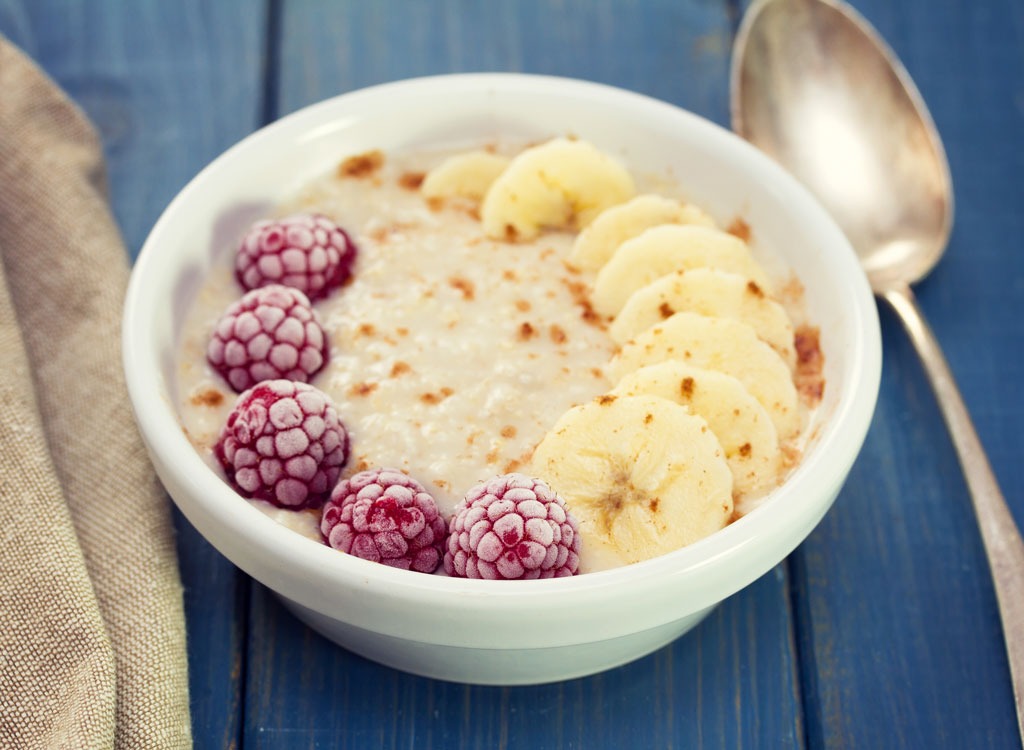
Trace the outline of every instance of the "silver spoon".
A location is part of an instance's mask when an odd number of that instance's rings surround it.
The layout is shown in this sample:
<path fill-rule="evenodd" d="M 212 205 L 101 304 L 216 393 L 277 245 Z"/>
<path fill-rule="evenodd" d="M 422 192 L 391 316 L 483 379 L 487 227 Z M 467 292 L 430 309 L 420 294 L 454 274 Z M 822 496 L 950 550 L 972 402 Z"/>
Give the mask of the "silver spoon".
<path fill-rule="evenodd" d="M 1024 739 L 1024 545 L 939 345 L 917 305 L 910 285 L 924 277 L 942 257 L 952 227 L 953 201 L 951 180 L 944 150 L 930 114 L 905 68 L 868 22 L 841 0 L 756 0 L 745 15 L 736 40 L 732 61 L 731 100 L 733 129 L 784 166 L 814 192 L 847 235 L 858 254 L 876 295 L 888 301 L 902 320 L 923 361 L 957 451 L 971 495 L 994 580 L 1011 672 L 1020 733 Z"/>

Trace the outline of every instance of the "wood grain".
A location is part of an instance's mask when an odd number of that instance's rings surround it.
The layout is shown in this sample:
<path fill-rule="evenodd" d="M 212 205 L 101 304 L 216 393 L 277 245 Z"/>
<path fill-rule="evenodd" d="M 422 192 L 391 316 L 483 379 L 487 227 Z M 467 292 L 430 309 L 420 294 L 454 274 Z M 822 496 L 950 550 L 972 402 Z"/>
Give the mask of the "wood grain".
<path fill-rule="evenodd" d="M 420 678 L 380 666 L 329 643 L 297 622 L 264 587 L 257 587 L 253 597 L 244 746 L 248 748 L 337 747 L 562 750 L 572 748 L 802 747 L 802 725 L 795 711 L 798 701 L 788 608 L 779 600 L 786 585 L 784 569 L 779 567 L 719 607 L 693 632 L 648 657 L 597 676 L 548 685 L 507 688 L 459 685 Z"/>
<path fill-rule="evenodd" d="M 727 73 L 733 16 L 727 2 L 676 2 L 669 0 L 522 0 L 512 3 L 488 3 L 475 0 L 443 0 L 412 4 L 391 0 L 369 3 L 346 0 L 328 5 L 314 0 L 300 0 L 283 4 L 279 86 L 280 114 L 286 113 L 317 100 L 352 89 L 396 79 L 443 73 L 482 71 L 513 71 L 576 77 L 624 87 L 668 101 L 725 124 L 727 116 Z"/>

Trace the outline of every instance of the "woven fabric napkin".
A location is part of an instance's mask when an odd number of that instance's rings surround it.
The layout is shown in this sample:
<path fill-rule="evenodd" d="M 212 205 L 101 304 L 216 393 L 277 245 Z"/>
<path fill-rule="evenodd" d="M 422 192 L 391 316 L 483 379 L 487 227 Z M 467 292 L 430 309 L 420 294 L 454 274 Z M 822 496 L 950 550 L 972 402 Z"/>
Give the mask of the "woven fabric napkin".
<path fill-rule="evenodd" d="M 174 748 L 191 746 L 182 597 L 168 503 L 154 475 L 132 417 L 121 370 L 120 315 L 128 273 L 127 257 L 106 202 L 101 145 L 86 118 L 32 62 L 0 37 L 0 496 L 0 748 Z"/>

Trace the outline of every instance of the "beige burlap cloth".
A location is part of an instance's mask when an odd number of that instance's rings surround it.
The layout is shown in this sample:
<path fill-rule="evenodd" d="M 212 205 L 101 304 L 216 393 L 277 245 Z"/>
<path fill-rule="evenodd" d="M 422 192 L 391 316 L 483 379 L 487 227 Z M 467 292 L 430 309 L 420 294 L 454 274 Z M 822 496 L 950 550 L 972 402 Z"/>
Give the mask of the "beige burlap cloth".
<path fill-rule="evenodd" d="M 85 117 L 40 70 L 4 39 L 0 40 L 0 469 L 0 748 L 174 748 L 191 746 L 182 597 L 168 503 L 155 478 L 134 425 L 121 371 L 120 314 L 128 274 L 127 257 L 106 203 L 101 145 Z"/>

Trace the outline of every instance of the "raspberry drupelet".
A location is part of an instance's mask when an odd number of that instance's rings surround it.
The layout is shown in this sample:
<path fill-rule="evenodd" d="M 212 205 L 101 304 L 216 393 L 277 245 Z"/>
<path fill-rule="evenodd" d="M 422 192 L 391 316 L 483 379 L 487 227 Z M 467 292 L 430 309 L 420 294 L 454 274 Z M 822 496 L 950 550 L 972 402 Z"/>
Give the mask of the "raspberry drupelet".
<path fill-rule="evenodd" d="M 580 541 L 577 522 L 569 513 L 562 499 L 543 481 L 513 472 L 495 477 L 474 487 L 457 507 L 450 523 L 444 566 L 448 576 L 489 579 L 529 579 L 571 576 L 578 571 Z"/>
<path fill-rule="evenodd" d="M 235 267 L 237 279 L 245 289 L 249 290 L 276 283 L 299 289 L 313 301 L 324 297 L 349 278 L 356 255 L 356 247 L 346 232 L 329 219 L 319 214 L 297 214 L 279 219 L 258 221 L 248 230 L 236 254 Z"/>
<path fill-rule="evenodd" d="M 347 432 L 329 398 L 319 390 L 305 383 L 285 380 L 270 380 L 258 384 L 240 395 L 215 446 L 215 453 L 233 486 L 244 496 L 267 501 L 286 509 L 318 508 L 327 499 L 348 457 L 349 445 Z"/>
<path fill-rule="evenodd" d="M 207 347 L 207 359 L 236 392 L 241 392 L 264 380 L 280 379 L 307 382 L 323 367 L 327 356 L 327 340 L 323 328 L 306 295 L 297 289 L 277 284 L 253 289 L 228 307 L 216 325 Z"/>
<path fill-rule="evenodd" d="M 383 468 L 360 472 L 338 483 L 323 509 L 321 532 L 327 544 L 336 549 L 364 559 L 407 570 L 432 573 L 440 566 L 447 525 L 438 510 L 435 500 L 418 481 L 398 470 Z"/>

